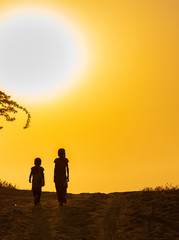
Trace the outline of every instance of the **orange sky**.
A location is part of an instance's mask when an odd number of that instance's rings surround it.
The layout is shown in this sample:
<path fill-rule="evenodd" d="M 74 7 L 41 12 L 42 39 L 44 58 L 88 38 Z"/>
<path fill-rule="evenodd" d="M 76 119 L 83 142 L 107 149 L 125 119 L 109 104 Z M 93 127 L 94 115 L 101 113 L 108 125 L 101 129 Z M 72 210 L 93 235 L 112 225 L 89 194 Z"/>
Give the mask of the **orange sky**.
<path fill-rule="evenodd" d="M 58 148 L 64 147 L 69 160 L 70 174 L 69 192 L 75 193 L 84 192 L 110 192 L 139 190 L 146 186 L 155 186 L 169 183 L 178 184 L 179 180 L 178 170 L 179 164 L 179 144 L 178 79 L 179 34 L 178 29 L 179 19 L 178 15 L 179 1 L 156 0 L 148 1 L 124 1 L 120 0 L 102 1 L 89 0 L 85 1 L 78 0 L 72 1 L 39 1 L 39 6 L 51 6 L 57 14 L 63 13 L 79 30 L 84 39 L 86 45 L 88 62 L 85 71 L 79 78 L 76 85 L 62 96 L 54 89 L 54 94 L 48 95 L 43 101 L 26 99 L 16 95 L 10 88 L 12 98 L 28 109 L 32 116 L 30 128 L 23 130 L 26 116 L 19 112 L 16 116 L 17 120 L 13 123 L 7 123 L 1 118 L 1 123 L 4 127 L 0 132 L 1 149 L 0 154 L 0 178 L 13 183 L 24 189 L 30 189 L 28 178 L 34 159 L 39 156 L 42 160 L 42 165 L 45 169 L 46 185 L 43 190 L 55 191 L 53 177 L 54 159 L 57 155 Z M 1 13 L 13 5 L 10 0 L 1 1 L 0 0 Z M 14 1 L 13 6 L 20 6 L 25 3 L 33 5 L 33 1 Z"/>

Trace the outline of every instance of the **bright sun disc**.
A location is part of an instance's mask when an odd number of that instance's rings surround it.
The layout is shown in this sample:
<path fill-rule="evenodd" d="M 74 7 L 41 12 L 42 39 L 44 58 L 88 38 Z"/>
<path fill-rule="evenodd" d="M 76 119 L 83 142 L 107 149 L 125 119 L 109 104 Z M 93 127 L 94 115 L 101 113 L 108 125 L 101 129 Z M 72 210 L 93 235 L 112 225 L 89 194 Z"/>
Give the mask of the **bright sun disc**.
<path fill-rule="evenodd" d="M 46 11 L 40 11 L 32 9 L 24 9 L 19 11 L 15 11 L 5 15 L 0 20 L 0 80 L 1 86 L 7 90 L 12 91 L 21 96 L 37 98 L 50 92 L 52 93 L 58 89 L 59 94 L 72 87 L 75 83 L 75 76 L 77 76 L 80 71 L 84 69 L 85 61 L 84 48 L 80 41 L 80 37 L 73 27 L 64 18 L 56 17 L 56 15 L 50 14 Z"/>

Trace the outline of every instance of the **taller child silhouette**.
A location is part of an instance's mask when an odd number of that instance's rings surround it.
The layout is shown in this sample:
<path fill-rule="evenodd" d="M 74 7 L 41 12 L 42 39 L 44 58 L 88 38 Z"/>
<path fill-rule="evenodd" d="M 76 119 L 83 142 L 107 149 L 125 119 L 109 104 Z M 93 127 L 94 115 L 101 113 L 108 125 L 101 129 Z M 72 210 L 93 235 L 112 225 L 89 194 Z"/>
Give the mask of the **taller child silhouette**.
<path fill-rule="evenodd" d="M 56 158 L 54 162 L 55 162 L 54 176 L 54 180 L 57 193 L 59 204 L 62 205 L 67 202 L 66 199 L 67 187 L 67 183 L 69 180 L 69 173 L 68 160 L 65 156 L 65 149 L 62 148 L 58 150 L 58 154 L 59 158 Z"/>

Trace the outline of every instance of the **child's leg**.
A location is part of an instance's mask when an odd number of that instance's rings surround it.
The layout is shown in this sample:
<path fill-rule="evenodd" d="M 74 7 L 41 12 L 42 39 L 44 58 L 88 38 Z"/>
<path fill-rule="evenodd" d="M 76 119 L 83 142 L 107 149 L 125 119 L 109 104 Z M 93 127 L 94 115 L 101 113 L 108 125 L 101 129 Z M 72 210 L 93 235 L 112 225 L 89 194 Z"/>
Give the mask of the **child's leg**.
<path fill-rule="evenodd" d="M 56 189 L 58 200 L 59 203 L 63 201 L 62 199 L 61 188 L 61 184 L 57 182 L 55 182 Z"/>
<path fill-rule="evenodd" d="M 40 202 L 41 194 L 41 188 L 37 193 L 37 201 Z"/>
<path fill-rule="evenodd" d="M 63 203 L 64 203 L 68 202 L 66 201 L 66 197 L 67 189 L 65 185 L 62 189 L 62 195 Z"/>
<path fill-rule="evenodd" d="M 34 198 L 35 196 L 35 191 L 33 190 L 32 190 Z"/>
<path fill-rule="evenodd" d="M 66 197 L 67 191 L 67 187 L 65 187 L 65 192 L 64 197 L 65 195 L 64 199 L 64 203 L 67 203 Z"/>
<path fill-rule="evenodd" d="M 34 202 L 34 204 L 37 204 L 37 191 L 35 190 L 33 190 Z"/>

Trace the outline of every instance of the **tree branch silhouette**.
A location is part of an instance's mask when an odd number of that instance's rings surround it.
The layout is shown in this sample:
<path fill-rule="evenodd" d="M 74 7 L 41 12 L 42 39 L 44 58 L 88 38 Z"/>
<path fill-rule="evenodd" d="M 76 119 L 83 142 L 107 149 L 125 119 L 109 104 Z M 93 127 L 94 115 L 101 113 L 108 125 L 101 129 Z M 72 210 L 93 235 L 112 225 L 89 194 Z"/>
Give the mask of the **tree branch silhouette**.
<path fill-rule="evenodd" d="M 15 119 L 15 117 L 11 117 L 10 114 L 12 113 L 14 114 L 18 112 L 18 109 L 22 110 L 27 114 L 27 118 L 25 126 L 23 128 L 25 129 L 29 127 L 30 123 L 30 118 L 31 118 L 30 114 L 27 110 L 27 109 L 21 106 L 16 102 L 12 100 L 10 100 L 10 96 L 6 95 L 4 92 L 0 91 L 0 116 L 4 116 L 7 122 L 8 121 L 14 121 Z M 0 130 L 1 129 L 4 127 L 0 126 Z"/>

